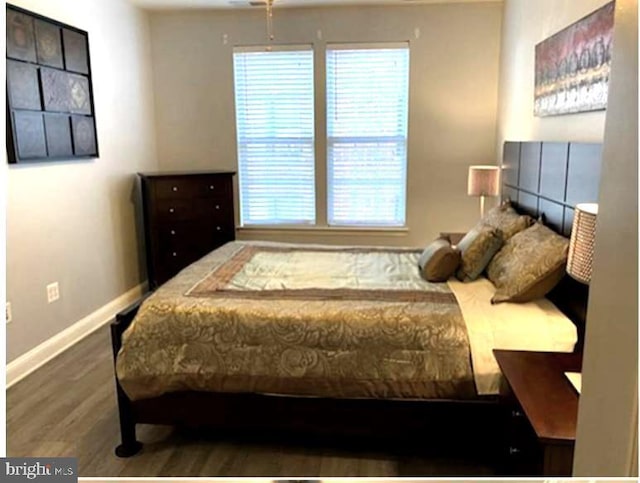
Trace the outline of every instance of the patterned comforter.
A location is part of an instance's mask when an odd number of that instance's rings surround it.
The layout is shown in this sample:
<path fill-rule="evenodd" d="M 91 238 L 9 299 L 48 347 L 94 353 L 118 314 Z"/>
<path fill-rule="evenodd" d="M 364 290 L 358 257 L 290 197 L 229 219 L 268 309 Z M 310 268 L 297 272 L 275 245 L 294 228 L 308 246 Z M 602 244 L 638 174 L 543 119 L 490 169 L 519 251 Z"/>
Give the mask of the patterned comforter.
<path fill-rule="evenodd" d="M 447 284 L 432 284 L 421 279 L 417 266 L 418 252 L 408 249 L 318 246 L 265 243 L 232 242 L 208 254 L 161 287 L 144 302 L 132 324 L 123 336 L 123 344 L 116 363 L 117 376 L 125 392 L 133 400 L 155 397 L 173 391 L 249 392 L 286 395 L 346 398 L 378 398 L 459 399 L 476 397 L 467 332 L 460 308 Z"/>

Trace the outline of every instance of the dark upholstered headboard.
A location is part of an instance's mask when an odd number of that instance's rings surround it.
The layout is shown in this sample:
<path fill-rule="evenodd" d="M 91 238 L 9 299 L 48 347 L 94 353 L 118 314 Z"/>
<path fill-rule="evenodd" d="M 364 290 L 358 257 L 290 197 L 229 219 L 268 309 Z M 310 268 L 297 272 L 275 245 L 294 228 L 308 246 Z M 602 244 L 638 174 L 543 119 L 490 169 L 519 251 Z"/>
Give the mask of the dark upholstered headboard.
<path fill-rule="evenodd" d="M 536 218 L 542 216 L 545 224 L 566 237 L 570 236 L 575 207 L 577 203 L 597 202 L 601 169 L 602 145 L 593 143 L 545 142 L 505 142 L 503 152 L 502 175 L 502 198 L 511 200 L 513 205 L 519 212 L 528 214 Z M 547 297 L 577 325 L 579 333 L 578 351 L 582 349 L 588 294 L 588 287 L 566 276 L 562 281 Z"/>
<path fill-rule="evenodd" d="M 579 203 L 597 202 L 601 166 L 602 144 L 585 143 L 528 142 L 505 142 L 503 156 L 502 193 L 503 198 L 509 198 L 522 212 L 537 217 L 543 215 L 546 225 L 569 238 L 575 205 Z"/>

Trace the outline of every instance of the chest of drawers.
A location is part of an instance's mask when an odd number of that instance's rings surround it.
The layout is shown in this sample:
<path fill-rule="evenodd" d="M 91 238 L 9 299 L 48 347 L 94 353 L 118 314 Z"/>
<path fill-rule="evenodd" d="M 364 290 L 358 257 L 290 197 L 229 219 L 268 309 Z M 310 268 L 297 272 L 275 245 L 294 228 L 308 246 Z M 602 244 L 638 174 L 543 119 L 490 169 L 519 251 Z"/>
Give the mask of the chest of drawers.
<path fill-rule="evenodd" d="M 150 289 L 154 289 L 172 277 L 180 270 L 223 244 L 235 239 L 235 233 L 232 178 L 234 172 L 222 171 L 201 171 L 193 172 L 139 173 L 143 208 L 147 270 Z"/>

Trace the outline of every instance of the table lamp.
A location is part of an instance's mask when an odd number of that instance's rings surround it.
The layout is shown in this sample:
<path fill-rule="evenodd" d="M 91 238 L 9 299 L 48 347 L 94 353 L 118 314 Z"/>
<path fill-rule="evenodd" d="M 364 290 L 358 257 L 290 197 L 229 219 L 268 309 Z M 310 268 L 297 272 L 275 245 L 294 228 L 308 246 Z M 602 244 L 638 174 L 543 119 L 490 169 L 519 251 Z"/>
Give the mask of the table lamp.
<path fill-rule="evenodd" d="M 598 207 L 598 203 L 582 203 L 576 205 L 570 240 L 567 265 L 566 271 L 571 277 L 580 282 L 588 285 L 591 281 L 593 257 L 595 241 L 595 232 Z"/>
<path fill-rule="evenodd" d="M 589 284 L 591 280 L 593 256 L 595 243 L 595 237 L 596 221 L 598 210 L 598 204 L 594 203 L 582 203 L 576 205 L 572 227 L 566 272 L 574 279 L 584 284 Z M 565 372 L 566 376 L 579 394 L 581 391 L 581 373 L 571 372 Z"/>
<path fill-rule="evenodd" d="M 473 165 L 469 167 L 468 178 L 468 196 L 480 196 L 480 216 L 484 217 L 484 200 L 485 196 L 498 196 L 500 191 L 499 187 L 500 169 L 498 166 L 488 165 Z"/>

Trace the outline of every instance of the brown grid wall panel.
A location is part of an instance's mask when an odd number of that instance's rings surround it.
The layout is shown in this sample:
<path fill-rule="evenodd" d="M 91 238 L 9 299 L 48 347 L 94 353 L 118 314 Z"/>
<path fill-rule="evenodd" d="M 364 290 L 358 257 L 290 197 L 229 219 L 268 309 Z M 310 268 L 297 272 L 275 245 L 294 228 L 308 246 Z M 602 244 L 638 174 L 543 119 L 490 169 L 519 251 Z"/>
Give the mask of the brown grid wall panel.
<path fill-rule="evenodd" d="M 99 155 L 93 95 L 88 36 L 87 32 L 26 10 L 6 4 L 6 34 L 7 42 L 6 55 L 7 77 L 7 160 L 11 163 L 94 158 Z"/>

